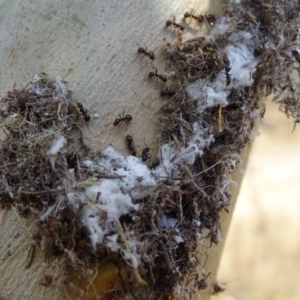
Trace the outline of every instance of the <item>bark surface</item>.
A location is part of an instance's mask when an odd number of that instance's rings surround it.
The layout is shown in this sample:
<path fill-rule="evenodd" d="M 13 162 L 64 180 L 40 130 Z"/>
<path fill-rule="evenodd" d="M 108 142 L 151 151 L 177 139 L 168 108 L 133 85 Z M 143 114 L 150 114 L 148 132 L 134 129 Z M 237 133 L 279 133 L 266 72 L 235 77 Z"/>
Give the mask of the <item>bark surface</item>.
<path fill-rule="evenodd" d="M 44 71 L 52 77 L 61 76 L 69 82 L 68 88 L 73 91 L 73 99 L 84 104 L 93 114 L 98 112 L 99 118 L 93 119 L 88 128 L 84 128 L 91 149 L 100 150 L 111 144 L 120 152 L 124 151 L 124 137 L 128 131 L 133 131 L 142 145 L 145 141 L 152 148 L 157 148 L 156 139 L 158 132 L 157 114 L 161 106 L 158 95 L 161 90 L 156 82 L 148 82 L 147 73 L 153 69 L 150 63 L 137 54 L 138 47 L 146 45 L 149 50 L 161 49 L 168 41 L 173 42 L 176 38 L 176 32 L 165 29 L 165 21 L 176 16 L 180 16 L 194 8 L 198 12 L 208 12 L 217 14 L 221 8 L 221 1 L 204 1 L 200 4 L 196 1 L 115 1 L 90 1 L 80 2 L 40 1 L 39 5 L 29 1 L 2 1 L 0 4 L 1 39 L 0 54 L 2 65 L 0 73 L 0 84 L 2 96 L 15 87 L 20 88 L 30 81 L 33 75 Z M 15 209 L 1 210 L 1 235 L 0 256 L 2 261 L 0 268 L 0 297 L 6 299 L 67 299 L 64 289 L 56 285 L 49 287 L 41 286 L 40 281 L 48 267 L 45 262 L 45 256 L 37 247 L 31 267 L 26 268 L 28 253 L 33 241 L 32 236 L 35 230 L 34 219 L 23 219 Z M 212 254 L 204 267 L 212 273 L 207 280 L 209 286 L 214 280 L 223 246 L 223 241 L 207 249 Z M 225 236 L 227 231 L 241 179 L 241 173 L 237 170 L 235 180 L 237 184 L 233 191 L 233 203 L 228 214 L 224 212 L 221 218 L 222 229 Z M 130 128 L 125 126 L 116 130 L 112 125 L 113 120 L 125 111 L 135 117 Z M 112 274 L 110 266 L 101 266 L 103 278 L 111 278 Z M 208 299 L 211 291 L 207 289 L 202 291 L 194 299 Z M 192 38 L 194 33 L 192 26 L 185 34 L 185 39 Z M 160 50 L 156 52 L 156 66 L 162 63 Z M 244 170 L 249 148 L 245 150 L 243 164 L 239 167 Z M 200 262 L 205 263 L 205 251 L 201 251 L 202 255 Z M 205 249 L 208 245 L 199 245 Z M 199 264 L 199 273 L 203 266 Z"/>

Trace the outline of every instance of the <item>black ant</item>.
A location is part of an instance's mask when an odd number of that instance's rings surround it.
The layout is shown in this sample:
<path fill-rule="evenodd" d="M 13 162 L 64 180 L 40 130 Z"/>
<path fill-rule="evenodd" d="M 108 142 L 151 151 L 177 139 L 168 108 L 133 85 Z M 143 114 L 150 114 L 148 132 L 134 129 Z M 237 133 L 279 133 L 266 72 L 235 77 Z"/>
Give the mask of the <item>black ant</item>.
<path fill-rule="evenodd" d="M 148 152 L 150 152 L 150 149 L 147 145 L 142 151 L 141 158 L 143 162 L 147 161 L 151 156 L 152 155 Z"/>
<path fill-rule="evenodd" d="M 190 11 L 192 12 L 186 12 L 184 15 L 185 20 L 187 18 L 192 18 L 196 20 L 200 23 L 202 23 L 204 21 L 204 17 L 202 15 L 198 16 L 197 17 L 194 13 L 194 10 Z"/>
<path fill-rule="evenodd" d="M 206 281 L 209 276 L 210 276 L 211 272 L 209 272 L 209 273 L 202 278 L 202 279 L 197 282 L 197 285 L 199 290 L 205 289 L 209 286 L 208 285 Z"/>
<path fill-rule="evenodd" d="M 231 81 L 231 77 L 229 73 L 231 69 L 231 67 L 232 66 L 228 65 L 226 66 L 225 67 L 226 81 L 226 86 L 230 85 Z"/>
<path fill-rule="evenodd" d="M 80 159 L 80 155 L 78 154 L 71 153 L 66 155 L 66 160 L 69 168 L 76 169 L 77 165 L 77 163 Z"/>
<path fill-rule="evenodd" d="M 81 113 L 84 117 L 85 122 L 89 122 L 91 118 L 89 114 L 88 116 L 88 112 L 90 112 L 86 109 L 84 109 L 82 104 L 81 103 L 77 103 L 78 108 Z"/>
<path fill-rule="evenodd" d="M 123 112 L 123 118 L 120 114 L 119 117 L 120 118 L 116 118 L 113 124 L 115 126 L 117 126 L 123 122 L 125 122 L 127 124 L 132 120 L 132 116 L 130 115 L 125 115 L 125 117 Z"/>
<path fill-rule="evenodd" d="M 167 82 L 167 77 L 164 75 L 159 74 L 158 75 L 157 70 L 158 69 L 154 68 L 155 71 L 153 71 L 149 72 L 149 77 L 154 77 L 158 78 L 163 82 Z"/>
<path fill-rule="evenodd" d="M 294 57 L 299 64 L 300 64 L 300 56 L 298 51 L 296 50 L 292 50 L 291 52 Z"/>
<path fill-rule="evenodd" d="M 216 17 L 214 15 L 210 14 L 206 14 L 198 16 L 195 15 L 193 10 L 190 12 L 186 12 L 184 15 L 185 20 L 187 18 L 192 18 L 196 20 L 200 23 L 204 23 L 202 22 L 206 19 L 207 22 L 210 23 L 214 23 L 216 21 Z"/>
<path fill-rule="evenodd" d="M 166 27 L 168 27 L 172 25 L 177 28 L 179 28 L 182 32 L 184 29 L 185 28 L 181 25 L 175 22 L 175 18 L 174 16 L 173 21 L 169 20 L 166 21 Z"/>
<path fill-rule="evenodd" d="M 131 135 L 127 135 L 126 138 L 126 140 L 127 146 L 130 151 L 132 156 L 136 156 L 137 152 L 136 154 L 136 150 L 134 144 L 133 139 Z"/>
<path fill-rule="evenodd" d="M 75 153 L 69 153 L 67 154 L 66 155 L 66 160 L 68 168 L 73 169 L 74 169 L 76 178 L 78 177 L 78 173 L 80 166 L 79 168 L 80 155 Z"/>
<path fill-rule="evenodd" d="M 165 88 L 161 90 L 160 93 L 162 97 L 171 97 L 175 95 L 177 93 L 174 91 L 169 89 L 169 88 Z"/>
<path fill-rule="evenodd" d="M 152 60 L 155 60 L 154 52 L 150 51 L 148 53 L 147 48 L 139 47 L 138 49 L 138 53 L 140 53 L 144 55 L 146 57 L 147 57 Z"/>
<path fill-rule="evenodd" d="M 203 16 L 210 25 L 214 25 L 214 24 L 216 21 L 217 20 L 215 15 L 209 14 L 204 14 Z"/>

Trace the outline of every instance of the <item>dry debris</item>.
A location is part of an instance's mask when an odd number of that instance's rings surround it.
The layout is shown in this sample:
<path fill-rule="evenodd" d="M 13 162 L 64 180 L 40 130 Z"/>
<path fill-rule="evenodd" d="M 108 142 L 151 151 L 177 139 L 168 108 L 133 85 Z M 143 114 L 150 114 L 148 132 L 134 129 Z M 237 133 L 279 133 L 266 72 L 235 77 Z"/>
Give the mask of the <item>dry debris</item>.
<path fill-rule="evenodd" d="M 35 236 L 37 243 L 45 252 L 46 259 L 57 268 L 41 284 L 66 280 L 77 270 L 93 282 L 95 274 L 90 272 L 90 266 L 109 259 L 119 270 L 117 284 L 113 284 L 108 292 L 101 294 L 103 299 L 120 299 L 126 294 L 137 300 L 134 283 L 147 283 L 148 288 L 143 297 L 150 299 L 167 299 L 176 292 L 186 300 L 199 290 L 208 288 L 206 281 L 210 273 L 199 275 L 196 271 L 198 261 L 196 247 L 203 239 L 210 239 L 211 244 L 217 244 L 222 233 L 219 221 L 221 211 L 228 211 L 231 196 L 228 188 L 231 183 L 231 174 L 239 162 L 241 151 L 249 141 L 256 118 L 263 117 L 264 109 L 260 104 L 262 98 L 273 94 L 273 100 L 280 103 L 280 109 L 295 119 L 295 124 L 300 122 L 299 92 L 292 72 L 299 71 L 300 57 L 298 50 L 299 4 L 295 1 L 245 1 L 232 1 L 224 10 L 224 16 L 212 17 L 210 22 L 205 22 L 207 15 L 202 15 L 201 19 L 211 30 L 210 35 L 197 37 L 184 42 L 181 28 L 173 23 L 174 28 L 178 27 L 178 39 L 176 43 L 166 45 L 165 52 L 169 69 L 176 75 L 162 82 L 164 86 L 161 92 L 164 102 L 159 119 L 161 123 L 159 165 L 150 169 L 135 157 L 131 156 L 124 158 L 108 147 L 95 157 L 86 145 L 80 128 L 87 120 L 87 109 L 73 103 L 62 79 L 51 80 L 44 73 L 37 76 L 24 89 L 11 91 L 0 102 L 2 124 L 7 136 L 1 143 L 0 164 L 1 168 L 0 199 L 1 206 L 16 206 L 20 212 L 28 210 L 37 217 L 38 231 Z M 110 199 L 104 199 L 104 185 L 123 191 Z M 154 54 L 141 47 L 138 52 L 154 61 Z M 110 207 L 115 203 L 120 206 L 118 199 L 122 199 L 122 210 L 112 211 Z M 140 168 L 135 171 L 133 182 L 129 181 L 129 170 Z M 72 149 L 76 138 L 82 148 Z M 145 161 L 149 158 L 149 148 L 145 148 Z M 182 285 L 184 278 L 189 278 L 187 285 Z M 101 189 L 95 186 L 101 182 Z"/>

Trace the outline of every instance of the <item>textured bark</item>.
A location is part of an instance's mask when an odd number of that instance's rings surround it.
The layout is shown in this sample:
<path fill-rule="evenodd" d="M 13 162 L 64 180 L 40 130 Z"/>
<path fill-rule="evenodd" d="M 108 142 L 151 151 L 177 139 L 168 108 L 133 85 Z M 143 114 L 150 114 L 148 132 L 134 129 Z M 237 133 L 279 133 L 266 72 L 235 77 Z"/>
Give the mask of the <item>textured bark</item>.
<path fill-rule="evenodd" d="M 180 16 L 192 8 L 200 12 L 217 13 L 221 8 L 220 1 L 204 1 L 200 4 L 196 1 L 171 1 L 153 2 L 144 0 L 138 1 L 64 1 L 40 1 L 36 3 L 28 1 L 4 1 L 0 3 L 1 38 L 0 53 L 2 64 L 0 75 L 1 96 L 14 87 L 20 88 L 30 81 L 33 75 L 44 71 L 52 77 L 61 76 L 69 82 L 68 88 L 73 91 L 74 100 L 82 103 L 93 113 L 98 113 L 100 117 L 93 120 L 85 130 L 91 148 L 97 151 L 111 144 L 119 151 L 124 152 L 124 136 L 129 132 L 133 132 L 142 145 L 144 141 L 152 148 L 157 149 L 156 138 L 158 131 L 157 115 L 161 104 L 159 100 L 159 87 L 156 83 L 145 80 L 152 67 L 148 61 L 137 54 L 137 47 L 146 45 L 150 50 L 161 49 L 168 41 L 173 42 L 176 38 L 176 33 L 165 29 L 165 21 L 173 16 Z M 9 299 L 68 299 L 62 285 L 54 285 L 47 288 L 39 284 L 47 268 L 43 253 L 37 248 L 30 268 L 26 268 L 28 252 L 33 241 L 32 236 L 36 230 L 33 219 L 22 219 L 14 209 L 2 210 L 0 256 L 2 261 L 0 268 L 0 298 Z M 208 245 L 200 245 L 202 255 L 200 262 L 205 262 L 205 251 L 210 251 L 211 255 L 205 266 L 205 270 L 209 270 L 211 274 L 207 281 L 209 285 L 214 281 L 223 246 L 223 242 L 206 249 Z M 98 276 L 95 280 L 95 289 L 101 289 L 115 275 L 111 266 L 99 266 Z M 239 188 L 242 174 L 238 169 L 235 173 L 237 185 L 233 189 L 233 204 L 229 212 L 222 215 L 222 229 L 225 237 Z M 112 125 L 114 118 L 126 111 L 135 117 L 131 127 L 124 127 L 116 130 Z M 200 292 L 197 299 L 208 299 L 211 292 L 209 288 Z M 162 62 L 160 50 L 155 53 L 157 66 Z M 241 168 L 245 168 L 249 147 L 244 152 L 244 159 Z M 186 32 L 184 38 L 192 38 L 194 33 L 192 29 Z M 198 269 L 201 274 L 202 263 Z"/>

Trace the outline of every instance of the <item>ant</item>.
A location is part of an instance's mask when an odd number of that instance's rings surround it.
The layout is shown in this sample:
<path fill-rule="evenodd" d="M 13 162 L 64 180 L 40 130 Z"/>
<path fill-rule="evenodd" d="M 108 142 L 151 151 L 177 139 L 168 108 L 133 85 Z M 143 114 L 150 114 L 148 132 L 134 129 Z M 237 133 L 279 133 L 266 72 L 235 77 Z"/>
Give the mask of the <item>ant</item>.
<path fill-rule="evenodd" d="M 120 118 L 116 118 L 113 124 L 115 126 L 117 126 L 123 122 L 125 122 L 127 124 L 132 120 L 132 116 L 130 115 L 125 115 L 125 117 L 123 112 L 123 118 L 120 114 L 119 117 Z"/>
<path fill-rule="evenodd" d="M 226 81 L 226 86 L 230 85 L 231 81 L 231 78 L 229 73 L 231 69 L 231 66 L 230 65 L 226 65 L 225 67 Z"/>
<path fill-rule="evenodd" d="M 155 60 L 154 52 L 150 51 L 148 53 L 146 46 L 145 48 L 141 47 L 138 48 L 138 53 L 140 53 L 144 55 L 146 57 L 147 57 L 152 60 Z"/>
<path fill-rule="evenodd" d="M 209 14 L 204 14 L 203 16 L 210 25 L 214 25 L 214 24 L 216 21 L 217 20 L 215 15 Z"/>
<path fill-rule="evenodd" d="M 130 151 L 132 156 L 136 156 L 137 152 L 136 154 L 136 150 L 134 144 L 133 139 L 131 135 L 127 135 L 126 138 L 126 140 L 127 146 Z"/>
<path fill-rule="evenodd" d="M 66 155 L 66 159 L 68 167 L 69 168 L 76 169 L 77 167 L 77 163 L 80 159 L 80 155 L 78 154 L 70 153 Z"/>
<path fill-rule="evenodd" d="M 299 64 L 300 64 L 300 56 L 298 51 L 296 50 L 292 50 L 291 52 L 294 57 Z"/>
<path fill-rule="evenodd" d="M 192 12 L 186 12 L 184 15 L 185 20 L 187 18 L 192 18 L 196 20 L 200 23 L 202 23 L 204 21 L 204 17 L 202 15 L 198 16 L 197 17 L 194 13 L 194 10 L 190 11 Z"/>
<path fill-rule="evenodd" d="M 164 75 L 159 74 L 158 75 L 157 70 L 158 69 L 154 68 L 155 72 L 153 71 L 149 72 L 149 77 L 154 77 L 158 78 L 163 82 L 167 82 L 167 77 Z"/>
<path fill-rule="evenodd" d="M 89 114 L 88 116 L 88 112 L 90 112 L 86 109 L 84 109 L 82 104 L 77 102 L 77 105 L 79 110 L 84 117 L 85 122 L 89 122 L 91 118 Z"/>
<path fill-rule="evenodd" d="M 197 285 L 199 290 L 205 289 L 209 286 L 208 285 L 206 281 L 209 276 L 210 276 L 211 272 L 210 272 L 206 275 L 205 276 L 202 274 L 204 277 L 200 280 L 197 282 Z"/>
<path fill-rule="evenodd" d="M 171 97 L 175 95 L 177 93 L 174 91 L 169 89 L 169 88 L 165 88 L 161 90 L 160 93 L 162 97 Z"/>
<path fill-rule="evenodd" d="M 181 25 L 175 22 L 175 18 L 174 16 L 173 21 L 169 20 L 166 21 L 166 27 L 168 27 L 172 25 L 177 28 L 179 28 L 182 32 L 184 29 L 185 28 Z"/>
<path fill-rule="evenodd" d="M 148 152 L 150 152 L 150 149 L 147 145 L 142 151 L 141 158 L 143 162 L 146 162 L 151 156 L 152 155 Z"/>
<path fill-rule="evenodd" d="M 195 15 L 193 10 L 190 12 L 186 12 L 184 15 L 185 20 L 187 18 L 192 18 L 196 20 L 200 23 L 201 23 L 206 19 L 207 22 L 210 23 L 214 23 L 216 21 L 216 17 L 214 15 L 210 14 L 206 14 L 198 16 Z"/>

